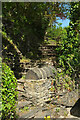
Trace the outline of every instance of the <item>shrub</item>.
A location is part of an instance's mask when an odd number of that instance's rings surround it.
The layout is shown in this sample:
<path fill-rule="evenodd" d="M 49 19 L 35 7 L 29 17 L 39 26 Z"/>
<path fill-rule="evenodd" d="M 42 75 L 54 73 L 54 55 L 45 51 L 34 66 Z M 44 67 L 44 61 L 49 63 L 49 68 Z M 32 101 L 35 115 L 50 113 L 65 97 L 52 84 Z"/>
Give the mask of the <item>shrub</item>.
<path fill-rule="evenodd" d="M 17 89 L 16 91 L 17 85 L 17 81 L 15 77 L 14 76 L 13 70 L 12 72 L 11 70 L 4 62 L 2 65 L 2 120 L 10 120 L 14 119 L 12 120 L 16 119 L 15 115 L 16 117 L 16 106 L 15 106 L 17 99 Z"/>

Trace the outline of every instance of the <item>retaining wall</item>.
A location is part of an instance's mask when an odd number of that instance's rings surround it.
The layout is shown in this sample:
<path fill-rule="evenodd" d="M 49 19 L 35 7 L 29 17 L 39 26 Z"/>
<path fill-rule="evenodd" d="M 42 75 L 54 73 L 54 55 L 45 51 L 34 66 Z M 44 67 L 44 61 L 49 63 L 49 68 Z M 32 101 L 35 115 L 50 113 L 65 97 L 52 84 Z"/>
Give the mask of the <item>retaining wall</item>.
<path fill-rule="evenodd" d="M 54 76 L 56 73 L 56 69 L 52 66 L 47 66 L 40 68 L 36 68 L 36 67 L 28 69 L 25 76 L 27 78 L 23 80 L 24 79 L 19 79 L 18 82 L 18 88 L 17 88 L 19 92 L 18 99 L 18 108 L 21 108 L 25 106 L 40 105 L 44 104 L 46 100 L 47 102 L 51 96 L 49 89 L 51 88 L 51 81 L 53 80 Z M 53 68 L 55 71 L 54 75 L 53 73 Z"/>

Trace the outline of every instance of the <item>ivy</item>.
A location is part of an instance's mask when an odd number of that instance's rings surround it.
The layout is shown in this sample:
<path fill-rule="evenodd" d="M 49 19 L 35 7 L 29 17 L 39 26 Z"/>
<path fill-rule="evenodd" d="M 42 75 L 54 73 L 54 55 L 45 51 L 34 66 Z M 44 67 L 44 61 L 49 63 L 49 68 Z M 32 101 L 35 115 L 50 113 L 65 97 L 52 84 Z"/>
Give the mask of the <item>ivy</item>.
<path fill-rule="evenodd" d="M 56 49 L 57 53 L 57 55 L 59 66 L 57 66 L 63 68 L 63 71 L 62 71 L 66 76 L 66 74 L 71 77 L 72 81 L 74 79 L 76 82 L 77 85 L 79 83 L 80 67 L 80 34 L 79 36 L 80 30 L 79 32 L 80 28 L 80 20 L 79 22 L 80 17 L 78 15 L 80 12 L 79 3 L 71 3 L 70 16 L 71 21 L 70 22 L 69 26 L 63 29 L 63 31 L 66 30 L 67 34 L 66 33 L 64 38 L 61 37 L 61 42 L 59 43 L 59 47 Z M 66 85 L 65 83 L 65 87 L 68 87 L 67 83 Z M 78 80 L 78 81 L 75 80 L 79 79 Z"/>
<path fill-rule="evenodd" d="M 17 99 L 17 94 L 18 94 L 16 89 L 17 87 L 17 81 L 15 77 L 14 76 L 13 70 L 12 72 L 11 70 L 4 62 L 2 65 L 2 90 L 1 88 L 2 96 L 2 120 L 9 120 L 14 119 L 12 120 L 16 119 L 16 106 L 15 106 Z"/>

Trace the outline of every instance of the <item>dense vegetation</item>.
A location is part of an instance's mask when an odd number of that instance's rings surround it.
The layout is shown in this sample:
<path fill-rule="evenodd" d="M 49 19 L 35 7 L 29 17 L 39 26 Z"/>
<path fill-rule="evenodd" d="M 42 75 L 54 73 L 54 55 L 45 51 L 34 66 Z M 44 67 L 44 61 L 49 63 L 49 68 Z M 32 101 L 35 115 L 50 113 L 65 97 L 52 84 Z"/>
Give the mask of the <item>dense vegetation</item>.
<path fill-rule="evenodd" d="M 33 2 L 29 3 L 28 2 L 26 3 L 3 3 L 2 9 L 3 11 L 3 33 L 5 32 L 7 35 L 7 37 L 11 37 L 10 38 L 17 47 L 21 52 L 23 55 L 23 56 L 31 58 L 36 58 L 40 56 L 40 51 L 38 49 L 39 45 L 44 41 L 44 36 L 46 32 L 47 27 L 52 25 L 51 24 L 56 20 L 57 15 L 58 16 L 62 18 L 65 18 L 66 16 L 67 15 L 63 13 L 65 10 L 63 6 L 65 5 L 62 3 L 37 3 Z M 4 39 L 4 34 L 3 37 L 3 48 L 5 48 L 6 47 L 8 43 L 7 44 L 7 39 Z M 8 52 L 8 48 L 7 47 L 6 52 Z"/>
<path fill-rule="evenodd" d="M 69 81 L 71 84 L 71 80 L 72 80 L 74 84 L 74 79 L 76 84 L 79 84 L 80 67 L 80 15 L 79 17 L 80 11 L 80 5 L 78 1 L 78 3 L 76 2 L 77 3 L 72 2 L 71 4 L 70 2 L 70 12 L 68 18 L 69 16 L 70 21 L 69 26 L 64 28 L 61 27 L 61 23 L 57 28 L 56 25 L 51 26 L 53 27 L 48 27 L 47 29 L 47 33 L 46 38 L 47 36 L 49 40 L 56 41 L 56 42 L 58 46 L 56 50 L 57 52 L 57 60 L 58 66 L 56 67 L 60 67 L 62 70 L 62 71 L 57 73 L 56 81 L 57 80 L 61 81 L 60 78 L 63 77 L 63 81 L 67 83 L 64 86 L 66 85 L 67 89 L 72 89 L 69 86 Z M 68 76 L 70 77 L 68 80 Z M 67 82 L 66 80 L 67 78 Z"/>
<path fill-rule="evenodd" d="M 65 18 L 67 13 L 64 14 L 64 13 L 66 10 L 64 6 L 64 3 L 53 3 L 55 2 L 47 3 L 37 3 L 33 2 L 29 3 L 30 2 L 24 3 L 6 3 L 6 2 L 2 4 L 2 17 L 3 27 L 2 25 L 3 30 L 2 34 L 3 40 L 2 48 L 3 60 L 4 61 L 9 65 L 12 70 L 13 70 L 16 77 L 19 78 L 22 76 L 18 74 L 22 71 L 22 70 L 19 63 L 20 59 L 19 60 L 21 53 L 23 57 L 23 58 L 38 59 L 40 59 L 42 54 L 40 50 L 39 49 L 40 43 L 41 45 L 44 41 L 44 35 L 45 37 L 47 27 L 50 27 L 53 23 L 53 21 L 56 21 L 56 17 L 58 17 Z"/>
<path fill-rule="evenodd" d="M 79 81 L 80 67 L 80 19 L 80 15 L 79 17 L 80 11 L 80 3 L 75 2 L 69 3 L 71 4 L 65 3 L 61 3 L 55 2 L 57 3 L 51 2 L 37 3 L 32 2 L 31 4 L 30 2 L 24 3 L 8 3 L 6 2 L 2 4 L 3 29 L 2 30 L 3 43 L 2 47 L 3 61 L 7 64 L 3 64 L 2 67 L 3 72 L 2 75 L 2 111 L 3 117 L 2 115 L 3 120 L 14 118 L 15 114 L 15 105 L 17 97 L 17 92 L 15 91 L 17 86 L 17 82 L 15 76 L 14 78 L 13 72 L 9 69 L 11 68 L 14 72 L 15 74 L 16 67 L 18 72 L 22 71 L 20 70 L 22 69 L 18 69 L 18 64 L 20 55 L 21 53 L 23 57 L 33 59 L 38 59 L 41 57 L 41 53 L 38 48 L 39 48 L 40 44 L 43 44 L 45 36 L 50 40 L 55 41 L 57 42 L 58 48 L 56 49 L 57 53 L 57 58 L 58 66 L 63 70 L 56 77 L 56 79 L 60 79 L 61 76 L 63 76 L 66 82 L 65 87 L 68 87 L 68 90 L 70 90 L 71 82 L 70 84 L 71 79 L 78 79 Z M 61 27 L 61 24 L 59 24 L 59 27 L 55 27 L 57 26 L 53 24 L 56 23 L 56 17 L 60 17 L 62 19 L 67 17 L 67 6 L 70 6 L 70 14 L 68 14 L 71 21 L 68 27 L 64 28 Z M 15 63 L 14 65 L 14 69 L 12 69 L 13 67 L 13 63 Z M 64 77 L 66 74 L 67 78 Z M 7 66 L 8 64 L 10 68 Z M 10 56 L 12 55 L 13 57 Z"/>
<path fill-rule="evenodd" d="M 17 85 L 17 81 L 15 77 L 14 76 L 13 71 L 11 71 L 9 67 L 4 63 L 2 65 L 2 120 L 10 120 L 14 118 L 16 118 L 16 106 L 15 106 L 17 99 L 17 90 L 16 92 Z"/>
<path fill-rule="evenodd" d="M 78 3 L 71 3 L 70 16 L 71 22 L 70 20 L 70 25 L 66 28 L 63 29 L 66 30 L 67 34 L 66 33 L 64 39 L 63 37 L 61 43 L 59 44 L 60 46 L 61 47 L 57 48 L 58 53 L 58 57 L 60 68 L 61 66 L 63 67 L 66 74 L 70 75 L 70 76 L 75 78 L 79 80 L 79 76 L 80 72 L 79 74 L 80 68 L 80 34 L 79 36 L 80 31 L 79 33 L 80 27 L 80 17 L 77 15 L 80 14 L 80 7 L 79 9 L 80 4 Z M 75 20 L 74 18 L 75 16 Z"/>

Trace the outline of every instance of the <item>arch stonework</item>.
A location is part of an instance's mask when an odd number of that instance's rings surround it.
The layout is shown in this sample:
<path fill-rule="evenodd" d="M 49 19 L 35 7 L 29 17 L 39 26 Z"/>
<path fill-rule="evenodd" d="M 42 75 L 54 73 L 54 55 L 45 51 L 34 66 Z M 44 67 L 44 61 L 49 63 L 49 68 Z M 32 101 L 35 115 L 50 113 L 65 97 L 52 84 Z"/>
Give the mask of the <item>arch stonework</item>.
<path fill-rule="evenodd" d="M 48 65 L 50 66 L 45 66 L 41 68 L 36 67 L 28 69 L 25 76 L 25 80 L 21 79 L 18 80 L 18 89 L 19 93 L 18 98 L 18 108 L 23 107 L 21 106 L 29 105 L 27 106 L 32 105 L 40 105 L 47 101 L 48 101 L 51 96 L 50 92 L 51 84 L 51 83 L 53 79 L 54 74 L 53 72 L 54 66 L 52 66 Z M 25 101 L 23 103 L 23 105 L 21 101 Z M 55 72 L 56 74 L 56 70 L 55 68 Z"/>

